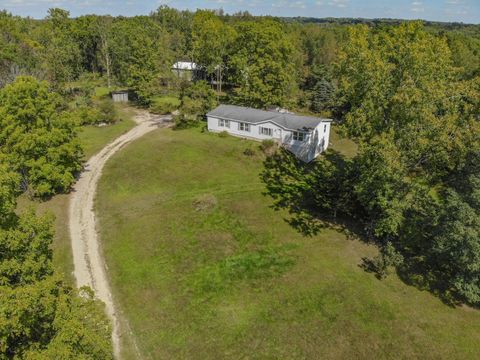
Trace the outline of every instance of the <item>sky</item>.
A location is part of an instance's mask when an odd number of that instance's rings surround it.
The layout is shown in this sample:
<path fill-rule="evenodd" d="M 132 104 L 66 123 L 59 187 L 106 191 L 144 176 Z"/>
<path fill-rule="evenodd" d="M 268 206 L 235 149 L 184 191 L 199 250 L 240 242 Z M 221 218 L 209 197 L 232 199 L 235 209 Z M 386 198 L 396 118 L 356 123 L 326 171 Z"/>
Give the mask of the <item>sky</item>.
<path fill-rule="evenodd" d="M 228 14 L 241 10 L 246 10 L 255 15 L 324 17 L 396 18 L 403 19 L 421 19 L 437 21 L 458 22 L 480 24 L 480 0 L 273 0 L 269 1 L 261 0 L 103 0 L 0 0 L 0 9 L 4 9 L 16 15 L 27 16 L 35 18 L 45 18 L 48 9 L 52 7 L 59 7 L 70 11 L 72 16 L 77 16 L 85 14 L 105 14 L 130 16 L 135 15 L 148 14 L 162 4 L 179 9 L 216 9 L 223 8 Z"/>

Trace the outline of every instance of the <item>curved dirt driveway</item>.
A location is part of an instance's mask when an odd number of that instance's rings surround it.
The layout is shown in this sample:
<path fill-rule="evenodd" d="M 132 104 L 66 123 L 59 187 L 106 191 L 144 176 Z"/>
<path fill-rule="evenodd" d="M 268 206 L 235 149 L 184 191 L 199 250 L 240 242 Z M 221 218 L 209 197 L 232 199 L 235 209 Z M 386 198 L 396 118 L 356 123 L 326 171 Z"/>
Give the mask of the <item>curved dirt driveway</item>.
<path fill-rule="evenodd" d="M 171 118 L 164 116 L 156 116 L 144 111 L 137 111 L 134 121 L 138 124 L 126 133 L 120 136 L 87 161 L 83 172 L 74 187 L 70 198 L 69 215 L 69 225 L 73 255 L 74 267 L 74 274 L 76 279 L 77 287 L 88 286 L 93 289 L 97 297 L 105 303 L 106 311 L 112 322 L 112 336 L 114 355 L 118 360 L 120 352 L 120 341 L 119 320 L 116 313 L 106 272 L 106 267 L 101 252 L 97 235 L 95 215 L 93 210 L 97 184 L 105 164 L 110 157 L 127 144 L 157 128 L 165 126 L 164 122 Z"/>

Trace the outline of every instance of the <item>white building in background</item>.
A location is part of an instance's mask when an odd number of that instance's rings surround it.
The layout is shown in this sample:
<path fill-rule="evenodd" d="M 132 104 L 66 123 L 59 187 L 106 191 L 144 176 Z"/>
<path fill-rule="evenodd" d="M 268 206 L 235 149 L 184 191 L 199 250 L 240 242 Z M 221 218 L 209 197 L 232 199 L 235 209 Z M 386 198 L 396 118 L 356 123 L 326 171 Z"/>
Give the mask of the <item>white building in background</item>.
<path fill-rule="evenodd" d="M 302 161 L 307 162 L 311 161 L 328 148 L 330 132 L 331 121 L 333 120 L 307 116 L 303 116 L 287 113 L 281 113 L 277 111 L 267 111 L 231 105 L 221 105 L 207 114 L 208 126 L 209 131 L 216 132 L 220 132 L 225 131 L 233 135 L 241 137 L 259 140 L 272 139 L 278 142 Z"/>
<path fill-rule="evenodd" d="M 177 76 L 177 77 L 185 80 L 192 81 L 195 77 L 196 72 L 200 69 L 199 68 L 196 63 L 192 62 L 179 61 L 172 65 L 172 70 Z"/>

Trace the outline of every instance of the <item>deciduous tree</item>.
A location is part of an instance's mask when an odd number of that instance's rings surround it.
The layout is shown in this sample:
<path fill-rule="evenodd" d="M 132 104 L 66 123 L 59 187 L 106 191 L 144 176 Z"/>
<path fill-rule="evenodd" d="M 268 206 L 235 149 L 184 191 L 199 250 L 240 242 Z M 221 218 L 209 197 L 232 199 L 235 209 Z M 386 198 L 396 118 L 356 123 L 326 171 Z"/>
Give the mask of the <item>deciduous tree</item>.
<path fill-rule="evenodd" d="M 261 108 L 271 105 L 286 105 L 289 97 L 295 86 L 293 78 L 294 70 L 292 66 L 291 57 L 293 50 L 292 44 L 279 23 L 270 19 L 264 19 L 257 21 L 250 21 L 237 23 L 235 28 L 238 35 L 233 46 L 230 61 L 230 65 L 232 69 L 232 81 L 238 86 L 235 90 L 235 98 L 237 102 L 249 106 Z"/>
<path fill-rule="evenodd" d="M 15 82 L 7 86 L 0 91 L 0 153 L 6 160 L 12 169 L 21 176 L 22 185 L 24 189 L 30 187 L 34 195 L 41 196 L 48 196 L 60 191 L 67 191 L 75 180 L 75 173 L 81 169 L 82 152 L 76 136 L 74 122 L 65 110 L 61 97 L 49 90 L 47 83 L 38 81 L 30 77 L 18 77 Z"/>

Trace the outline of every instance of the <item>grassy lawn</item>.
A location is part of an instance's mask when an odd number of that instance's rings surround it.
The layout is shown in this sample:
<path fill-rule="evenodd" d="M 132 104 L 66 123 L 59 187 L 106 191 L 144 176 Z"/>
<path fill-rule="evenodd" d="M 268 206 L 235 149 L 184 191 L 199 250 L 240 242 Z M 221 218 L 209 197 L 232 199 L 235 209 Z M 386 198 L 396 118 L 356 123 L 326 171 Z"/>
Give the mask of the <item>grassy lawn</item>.
<path fill-rule="evenodd" d="M 329 148 L 333 150 L 337 151 L 344 155 L 345 157 L 350 158 L 354 157 L 356 154 L 358 149 L 358 145 L 354 142 L 346 138 L 341 137 L 338 132 L 335 126 L 331 126 L 330 142 L 331 144 Z"/>
<path fill-rule="evenodd" d="M 304 238 L 284 221 L 288 214 L 273 211 L 271 199 L 263 194 L 264 187 L 259 178 L 262 167 L 262 155 L 245 156 L 242 151 L 258 144 L 231 137 L 222 138 L 196 129 L 180 131 L 164 129 L 154 132 L 128 146 L 109 161 L 100 183 L 96 206 L 104 250 L 115 297 L 131 327 L 144 359 L 186 358 L 191 359 L 251 358 L 256 359 L 291 358 L 346 358 L 382 359 L 390 358 L 480 359 L 480 312 L 465 308 L 450 308 L 429 293 L 405 285 L 394 275 L 381 282 L 358 266 L 363 256 L 375 254 L 375 249 L 334 230 L 325 230 L 315 237 Z M 125 336 L 125 358 L 135 358 L 129 338 Z"/>
<path fill-rule="evenodd" d="M 18 200 L 18 210 L 21 211 L 29 207 L 34 207 L 40 213 L 51 212 L 55 217 L 55 237 L 53 245 L 54 255 L 54 263 L 58 271 L 62 272 L 66 275 L 67 279 L 72 280 L 73 264 L 68 225 L 68 194 L 60 194 L 47 201 L 32 200 L 24 194 Z M 86 160 L 114 139 L 134 126 L 134 122 L 132 118 L 133 113 L 131 108 L 118 105 L 117 109 L 122 120 L 112 125 L 104 127 L 88 126 L 82 128 L 79 133 L 79 138 L 84 150 Z"/>

